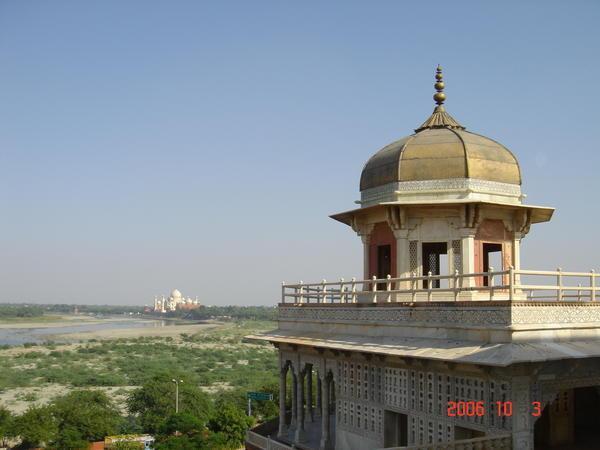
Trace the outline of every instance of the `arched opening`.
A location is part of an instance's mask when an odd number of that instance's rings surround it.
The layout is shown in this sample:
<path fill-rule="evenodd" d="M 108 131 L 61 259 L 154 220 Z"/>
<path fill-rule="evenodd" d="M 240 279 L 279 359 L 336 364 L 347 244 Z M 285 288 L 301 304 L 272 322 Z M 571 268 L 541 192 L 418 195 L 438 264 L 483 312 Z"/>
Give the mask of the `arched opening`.
<path fill-rule="evenodd" d="M 600 395 L 597 387 L 583 387 L 568 390 L 560 391 L 555 400 L 544 408 L 542 414 L 536 422 L 534 428 L 535 450 L 586 450 L 597 449 L 600 441 Z"/>

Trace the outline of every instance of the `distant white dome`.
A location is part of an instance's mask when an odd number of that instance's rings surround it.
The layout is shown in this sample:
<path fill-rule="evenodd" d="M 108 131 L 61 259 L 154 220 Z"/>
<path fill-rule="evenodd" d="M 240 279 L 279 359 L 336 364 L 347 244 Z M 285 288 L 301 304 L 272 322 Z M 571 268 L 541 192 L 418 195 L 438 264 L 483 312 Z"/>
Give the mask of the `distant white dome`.
<path fill-rule="evenodd" d="M 175 289 L 171 292 L 170 296 L 173 298 L 181 298 L 182 296 L 181 292 L 179 290 Z"/>

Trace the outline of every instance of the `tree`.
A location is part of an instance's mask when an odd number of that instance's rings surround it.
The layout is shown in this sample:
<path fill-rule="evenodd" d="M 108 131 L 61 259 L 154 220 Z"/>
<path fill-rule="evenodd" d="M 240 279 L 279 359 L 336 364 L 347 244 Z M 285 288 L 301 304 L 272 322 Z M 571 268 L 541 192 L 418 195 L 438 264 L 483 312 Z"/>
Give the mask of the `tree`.
<path fill-rule="evenodd" d="M 142 450 L 145 448 L 143 443 L 130 440 L 122 440 L 108 445 L 107 449 L 114 450 Z"/>
<path fill-rule="evenodd" d="M 143 431 L 151 433 L 157 433 L 165 423 L 167 417 L 171 416 L 175 411 L 175 387 L 171 380 L 172 376 L 163 375 L 154 378 L 132 393 L 128 400 L 128 406 L 131 413 L 138 415 Z M 179 412 L 189 413 L 198 419 L 204 425 L 212 415 L 213 407 L 208 396 L 197 387 L 184 378 L 184 382 L 179 384 Z"/>
<path fill-rule="evenodd" d="M 188 413 L 180 413 L 169 416 L 169 417 L 161 428 L 160 434 L 165 435 L 171 435 L 177 432 L 185 435 L 192 436 L 203 432 L 206 428 L 204 423 L 196 417 Z"/>
<path fill-rule="evenodd" d="M 244 441 L 246 432 L 253 424 L 253 418 L 245 415 L 244 412 L 231 403 L 220 403 L 215 414 L 208 423 L 208 428 L 215 433 L 221 433 L 227 436 L 227 443 L 234 448 L 238 448 Z"/>
<path fill-rule="evenodd" d="M 6 442 L 8 438 L 12 437 L 12 431 L 13 417 L 11 413 L 6 409 L 0 406 L 0 446 L 6 446 Z"/>
<path fill-rule="evenodd" d="M 81 432 L 75 428 L 71 426 L 64 426 L 59 428 L 59 434 L 56 441 L 54 443 L 60 446 L 59 448 L 63 449 L 74 450 L 83 450 L 88 449 L 89 445 L 88 441 L 84 439 Z"/>
<path fill-rule="evenodd" d="M 79 390 L 70 393 L 55 400 L 52 404 L 52 410 L 58 425 L 59 435 L 55 442 L 60 449 L 86 449 L 89 441 L 102 440 L 105 436 L 118 433 L 123 420 L 119 412 L 104 392 L 93 390 Z"/>
<path fill-rule="evenodd" d="M 58 431 L 57 424 L 50 407 L 45 406 L 43 407 L 31 407 L 24 413 L 16 418 L 14 424 L 14 431 L 15 435 L 20 437 L 22 442 L 21 447 L 26 448 L 30 448 L 37 447 L 42 444 L 51 442 L 56 438 Z"/>
<path fill-rule="evenodd" d="M 239 448 L 239 444 L 233 447 L 229 444 L 228 438 L 222 433 L 203 433 L 193 436 L 169 436 L 163 439 L 155 445 L 155 450 L 227 450 Z"/>

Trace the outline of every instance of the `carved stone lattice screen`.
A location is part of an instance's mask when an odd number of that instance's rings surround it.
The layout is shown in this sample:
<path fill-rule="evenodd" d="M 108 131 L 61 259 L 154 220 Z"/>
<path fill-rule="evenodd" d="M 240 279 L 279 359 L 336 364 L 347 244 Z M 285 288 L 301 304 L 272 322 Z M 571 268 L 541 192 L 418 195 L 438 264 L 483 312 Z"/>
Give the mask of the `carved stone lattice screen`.
<path fill-rule="evenodd" d="M 461 241 L 459 240 L 453 240 L 452 243 L 453 263 L 455 272 L 457 270 L 461 274 L 463 269 L 462 264 L 462 260 Z"/>
<path fill-rule="evenodd" d="M 409 244 L 409 268 L 411 275 L 415 272 L 418 276 L 418 241 L 410 241 Z"/>

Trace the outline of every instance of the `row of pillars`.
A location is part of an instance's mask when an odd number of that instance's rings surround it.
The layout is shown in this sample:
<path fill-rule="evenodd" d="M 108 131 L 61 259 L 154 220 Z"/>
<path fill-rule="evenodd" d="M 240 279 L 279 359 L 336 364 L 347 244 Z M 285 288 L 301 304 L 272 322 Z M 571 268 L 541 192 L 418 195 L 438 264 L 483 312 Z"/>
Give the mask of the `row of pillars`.
<path fill-rule="evenodd" d="M 301 443 L 306 441 L 306 415 L 311 422 L 315 422 L 315 405 L 313 405 L 313 369 L 312 364 L 306 364 L 302 370 L 295 372 L 289 362 L 280 371 L 279 419 L 278 437 L 283 438 L 287 437 L 290 430 L 294 430 L 294 443 Z M 316 410 L 321 416 L 321 427 L 320 450 L 332 450 L 332 443 L 330 425 L 330 413 L 335 407 L 335 395 L 333 378 L 331 372 L 323 375 L 317 371 Z M 291 420 L 288 428 L 286 421 L 287 372 L 292 368 L 291 411 Z"/>

